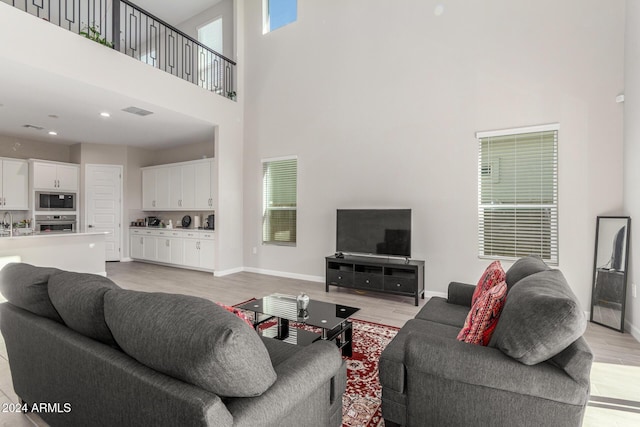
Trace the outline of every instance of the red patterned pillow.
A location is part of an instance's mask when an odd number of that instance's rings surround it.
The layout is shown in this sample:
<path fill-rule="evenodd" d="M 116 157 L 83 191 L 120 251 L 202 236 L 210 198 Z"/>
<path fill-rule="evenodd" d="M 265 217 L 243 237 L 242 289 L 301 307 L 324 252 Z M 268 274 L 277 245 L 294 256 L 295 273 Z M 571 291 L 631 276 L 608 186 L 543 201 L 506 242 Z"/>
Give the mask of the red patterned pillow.
<path fill-rule="evenodd" d="M 496 260 L 489 265 L 479 280 L 473 294 L 471 304 L 473 306 L 482 293 L 496 285 L 501 282 L 506 280 L 506 274 L 502 267 L 500 261 Z"/>
<path fill-rule="evenodd" d="M 230 306 L 217 302 L 216 303 L 216 304 L 239 317 L 241 319 L 245 322 L 253 329 L 253 323 L 248 317 L 245 312 L 234 307 Z"/>
<path fill-rule="evenodd" d="M 472 307 L 468 314 L 463 327 L 457 337 L 458 340 L 470 343 L 486 346 L 489 342 L 496 326 L 501 312 L 505 304 L 507 293 L 507 283 L 503 280 L 498 284 L 484 292 L 477 300 Z"/>

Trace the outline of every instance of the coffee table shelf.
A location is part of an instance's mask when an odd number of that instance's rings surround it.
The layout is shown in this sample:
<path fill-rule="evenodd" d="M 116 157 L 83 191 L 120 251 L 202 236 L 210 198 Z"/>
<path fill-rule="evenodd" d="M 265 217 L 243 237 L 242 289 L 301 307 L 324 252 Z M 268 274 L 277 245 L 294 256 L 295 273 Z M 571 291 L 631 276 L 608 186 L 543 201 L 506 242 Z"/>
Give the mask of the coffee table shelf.
<path fill-rule="evenodd" d="M 257 300 L 251 301 L 237 307 L 243 310 L 254 312 L 254 328 L 264 336 L 280 339 L 298 345 L 308 345 L 320 339 L 332 341 L 340 348 L 343 355 L 348 357 L 352 355 L 352 324 L 349 317 L 359 310 L 359 308 L 313 300 L 309 300 L 309 305 L 304 313 L 300 313 L 297 308 L 296 296 L 273 294 Z M 290 321 L 319 328 L 322 333 L 316 333 L 300 328 L 290 327 Z M 265 328 L 266 322 L 275 320 L 276 324 Z"/>

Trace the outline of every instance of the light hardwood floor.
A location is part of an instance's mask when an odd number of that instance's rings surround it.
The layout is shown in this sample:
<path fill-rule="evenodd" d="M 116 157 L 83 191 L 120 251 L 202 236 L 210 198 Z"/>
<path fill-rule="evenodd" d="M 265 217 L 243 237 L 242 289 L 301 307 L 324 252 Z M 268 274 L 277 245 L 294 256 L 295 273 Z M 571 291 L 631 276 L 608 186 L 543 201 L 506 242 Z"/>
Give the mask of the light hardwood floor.
<path fill-rule="evenodd" d="M 420 307 L 414 307 L 413 298 L 369 292 L 362 292 L 331 287 L 330 292 L 326 294 L 324 284 L 244 272 L 216 279 L 209 273 L 199 272 L 135 262 L 125 263 L 108 263 L 107 276 L 123 288 L 142 291 L 178 293 L 197 296 L 231 305 L 273 293 L 297 294 L 303 291 L 313 299 L 344 304 L 362 308 L 353 317 L 358 319 L 400 327 L 415 315 L 424 304 L 425 300 L 420 300 Z M 592 398 L 585 417 L 584 426 L 609 426 L 616 427 L 640 425 L 640 344 L 630 334 L 624 334 L 590 323 L 585 336 L 595 354 L 595 362 L 592 369 Z M 0 341 L 0 404 L 18 401 L 13 389 L 4 341 Z M 47 425 L 33 413 L 27 416 L 0 412 L 0 426 L 42 426 Z"/>

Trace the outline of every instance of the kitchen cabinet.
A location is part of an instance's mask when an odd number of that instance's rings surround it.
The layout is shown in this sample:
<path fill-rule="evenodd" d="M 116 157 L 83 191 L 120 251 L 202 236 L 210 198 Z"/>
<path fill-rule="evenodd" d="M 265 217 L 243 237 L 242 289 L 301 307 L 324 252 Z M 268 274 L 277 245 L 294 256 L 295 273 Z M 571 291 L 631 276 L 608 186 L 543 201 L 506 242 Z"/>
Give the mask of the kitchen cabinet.
<path fill-rule="evenodd" d="M 213 162 L 202 162 L 194 165 L 195 192 L 194 197 L 195 209 L 212 209 L 213 207 L 212 178 L 213 169 Z"/>
<path fill-rule="evenodd" d="M 143 210 L 187 211 L 192 210 L 214 210 L 213 194 L 214 163 L 213 159 L 204 159 L 202 160 L 142 168 L 142 185 L 143 195 L 142 200 Z"/>
<path fill-rule="evenodd" d="M 169 209 L 176 210 L 193 209 L 195 206 L 195 170 L 194 165 L 188 164 L 190 165 L 174 166 L 169 168 L 170 181 L 169 182 Z"/>
<path fill-rule="evenodd" d="M 155 168 L 151 169 L 142 169 L 143 210 L 168 210 L 170 207 L 169 185 L 170 181 L 170 170 L 163 168 Z"/>
<path fill-rule="evenodd" d="M 8 159 L 0 159 L 0 167 L 1 171 L 0 176 L 0 207 L 4 210 L 28 210 L 28 181 L 29 177 L 28 170 L 28 161 L 6 158 Z"/>
<path fill-rule="evenodd" d="M 32 161 L 33 185 L 33 189 L 46 190 L 52 190 L 77 192 L 79 188 L 79 166 L 74 164 L 67 164 L 48 162 Z"/>
<path fill-rule="evenodd" d="M 213 271 L 215 263 L 215 240 L 213 232 L 198 230 L 185 230 L 151 229 L 139 228 L 130 230 L 130 257 L 134 259 L 173 265 L 201 270 Z"/>
<path fill-rule="evenodd" d="M 144 255 L 143 246 L 143 236 L 138 233 L 132 233 L 130 236 L 130 257 L 134 259 L 143 259 Z"/>

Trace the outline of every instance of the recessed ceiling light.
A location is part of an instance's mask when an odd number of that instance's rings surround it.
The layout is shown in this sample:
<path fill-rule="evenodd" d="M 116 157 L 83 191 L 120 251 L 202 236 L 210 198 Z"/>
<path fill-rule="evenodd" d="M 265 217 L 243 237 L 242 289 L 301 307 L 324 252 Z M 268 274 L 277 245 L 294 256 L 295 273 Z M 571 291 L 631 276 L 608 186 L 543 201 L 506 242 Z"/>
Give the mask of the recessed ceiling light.
<path fill-rule="evenodd" d="M 103 117 L 110 117 L 110 113 L 106 112 L 102 112 L 99 114 Z"/>
<path fill-rule="evenodd" d="M 54 136 L 58 135 L 57 134 L 57 132 L 53 131 L 49 131 L 48 134 Z"/>

